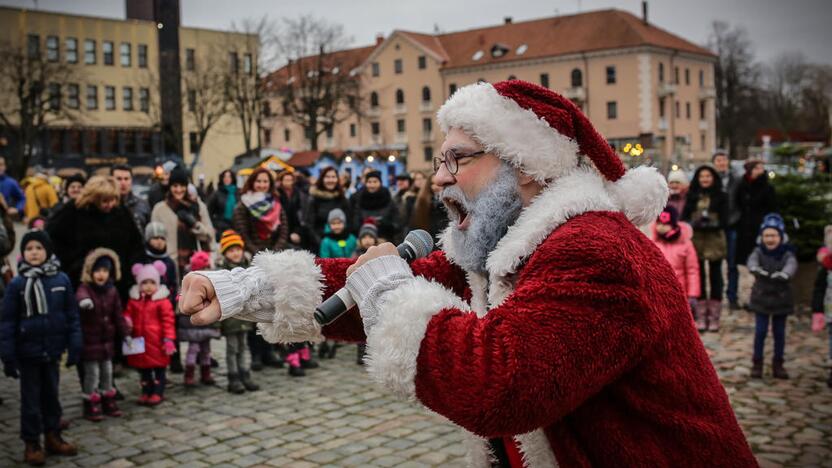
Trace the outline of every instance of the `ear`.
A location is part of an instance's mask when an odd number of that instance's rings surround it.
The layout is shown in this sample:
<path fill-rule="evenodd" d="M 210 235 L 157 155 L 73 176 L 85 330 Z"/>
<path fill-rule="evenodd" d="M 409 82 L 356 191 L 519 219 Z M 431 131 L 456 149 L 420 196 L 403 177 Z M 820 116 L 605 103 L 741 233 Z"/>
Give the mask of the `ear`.
<path fill-rule="evenodd" d="M 133 276 L 137 276 L 141 271 L 143 267 L 143 265 L 139 263 L 135 264 L 134 264 L 131 269 L 131 274 L 132 272 Z"/>
<path fill-rule="evenodd" d="M 526 187 L 532 184 L 538 184 L 538 182 L 531 176 L 518 169 L 518 181 L 521 187 Z"/>
<path fill-rule="evenodd" d="M 157 260 L 153 263 L 153 267 L 158 271 L 160 275 L 164 275 L 166 273 L 167 269 L 165 265 L 162 261 L 158 260 Z"/>

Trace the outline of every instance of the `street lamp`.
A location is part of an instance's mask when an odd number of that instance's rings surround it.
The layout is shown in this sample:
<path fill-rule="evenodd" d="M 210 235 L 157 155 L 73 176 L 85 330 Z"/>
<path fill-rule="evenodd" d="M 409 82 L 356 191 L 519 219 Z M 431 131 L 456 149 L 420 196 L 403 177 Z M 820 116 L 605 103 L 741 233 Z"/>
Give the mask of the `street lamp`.
<path fill-rule="evenodd" d="M 392 154 L 388 156 L 388 161 L 391 162 L 391 163 L 396 161 L 396 157 Z"/>
<path fill-rule="evenodd" d="M 367 157 L 367 162 L 371 163 L 374 162 L 375 157 L 371 155 Z"/>

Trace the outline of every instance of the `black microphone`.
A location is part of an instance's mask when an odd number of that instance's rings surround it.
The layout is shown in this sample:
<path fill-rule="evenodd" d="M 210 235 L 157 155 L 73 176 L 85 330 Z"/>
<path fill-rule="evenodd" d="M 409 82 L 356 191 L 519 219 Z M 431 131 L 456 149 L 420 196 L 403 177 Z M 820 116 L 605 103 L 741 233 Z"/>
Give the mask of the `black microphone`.
<path fill-rule="evenodd" d="M 331 323 L 356 305 L 348 290 L 344 286 L 316 308 L 314 315 L 315 320 L 321 325 L 327 325 Z M 433 250 L 434 244 L 432 237 L 427 231 L 421 230 L 415 230 L 409 233 L 404 240 L 397 248 L 400 257 L 409 262 L 426 256 Z"/>

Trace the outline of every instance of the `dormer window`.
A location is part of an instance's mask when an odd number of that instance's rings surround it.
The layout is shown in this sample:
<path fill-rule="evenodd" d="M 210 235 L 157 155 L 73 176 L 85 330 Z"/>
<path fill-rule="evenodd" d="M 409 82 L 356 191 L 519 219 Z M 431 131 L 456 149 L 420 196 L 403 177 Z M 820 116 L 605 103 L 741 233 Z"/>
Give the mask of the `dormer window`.
<path fill-rule="evenodd" d="M 493 58 L 499 58 L 504 56 L 508 53 L 510 49 L 506 46 L 498 43 L 493 46 L 490 51 Z"/>
<path fill-rule="evenodd" d="M 521 44 L 516 50 L 516 54 L 518 55 L 522 55 L 526 52 L 528 48 L 527 44 Z"/>
<path fill-rule="evenodd" d="M 481 50 L 479 50 L 475 52 L 472 57 L 472 60 L 477 61 L 481 59 L 484 55 L 484 52 Z"/>

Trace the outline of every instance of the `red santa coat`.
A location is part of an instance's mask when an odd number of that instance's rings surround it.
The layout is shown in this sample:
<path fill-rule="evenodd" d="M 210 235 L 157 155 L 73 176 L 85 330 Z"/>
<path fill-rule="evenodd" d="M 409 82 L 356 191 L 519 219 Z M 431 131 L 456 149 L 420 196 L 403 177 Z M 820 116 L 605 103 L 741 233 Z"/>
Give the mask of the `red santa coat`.
<path fill-rule="evenodd" d="M 488 258 L 488 278 L 465 272 L 452 264 L 454 253 L 448 249 L 412 263 L 415 280 L 385 294 L 380 318 L 368 338 L 368 371 L 374 379 L 400 395 L 413 398 L 465 429 L 469 461 L 474 466 L 490 466 L 487 439 L 513 437 L 528 466 L 757 466 L 691 319 L 688 303 L 673 272 L 659 250 L 622 215 L 605 191 L 603 182 L 591 172 L 579 171 L 549 188 L 526 209 Z M 364 340 L 359 314 L 354 312 L 322 330 L 329 339 Z M 324 298 L 342 286 L 349 260 L 317 260 L 325 281 Z"/>
<path fill-rule="evenodd" d="M 161 368 L 169 366 L 170 358 L 164 351 L 163 342 L 166 339 L 173 341 L 176 337 L 174 325 L 174 313 L 169 298 L 169 291 L 165 285 L 161 285 L 155 294 L 151 297 L 139 293 L 138 286 L 132 286 L 130 293 L 130 298 L 123 315 L 133 321 L 132 338 L 144 337 L 145 343 L 145 353 L 127 356 L 127 362 L 129 366 L 139 369 Z"/>

